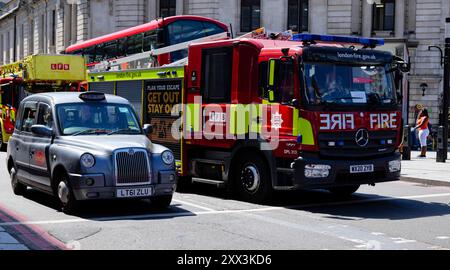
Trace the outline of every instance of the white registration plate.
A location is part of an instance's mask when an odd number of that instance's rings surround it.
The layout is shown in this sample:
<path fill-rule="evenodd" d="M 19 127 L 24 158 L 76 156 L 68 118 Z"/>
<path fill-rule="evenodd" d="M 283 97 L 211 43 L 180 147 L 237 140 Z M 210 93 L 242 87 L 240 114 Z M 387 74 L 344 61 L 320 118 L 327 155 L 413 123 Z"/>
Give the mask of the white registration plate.
<path fill-rule="evenodd" d="M 368 165 L 358 165 L 350 166 L 350 173 L 355 174 L 361 173 L 365 173 L 374 172 L 374 165 L 372 164 Z"/>
<path fill-rule="evenodd" d="M 152 194 L 152 188 L 131 188 L 129 189 L 121 189 L 117 190 L 117 198 L 131 198 L 146 197 L 150 197 Z"/>

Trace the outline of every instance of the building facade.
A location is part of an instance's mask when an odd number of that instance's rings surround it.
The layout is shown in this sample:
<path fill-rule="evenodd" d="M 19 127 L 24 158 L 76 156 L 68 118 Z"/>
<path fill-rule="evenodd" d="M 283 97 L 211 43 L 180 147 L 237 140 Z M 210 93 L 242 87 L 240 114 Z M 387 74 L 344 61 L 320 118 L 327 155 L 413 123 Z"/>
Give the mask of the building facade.
<path fill-rule="evenodd" d="M 206 16 L 217 19 L 231 26 L 235 36 L 263 26 L 270 31 L 280 31 L 291 29 L 297 32 L 306 32 L 326 34 L 367 36 L 385 38 L 387 44 L 382 48 L 408 58 L 412 64 L 412 70 L 408 77 L 409 89 L 409 121 L 413 122 L 416 105 L 421 105 L 431 109 L 431 123 L 437 124 L 443 86 L 443 71 L 439 50 L 428 46 L 438 46 L 443 48 L 445 32 L 445 18 L 450 16 L 450 0 L 229 0 L 225 1 L 215 0 L 11 0 L 0 10 L 0 64 L 10 63 L 29 55 L 37 53 L 60 53 L 68 46 L 81 41 L 144 23 L 158 17 L 186 14 Z"/>

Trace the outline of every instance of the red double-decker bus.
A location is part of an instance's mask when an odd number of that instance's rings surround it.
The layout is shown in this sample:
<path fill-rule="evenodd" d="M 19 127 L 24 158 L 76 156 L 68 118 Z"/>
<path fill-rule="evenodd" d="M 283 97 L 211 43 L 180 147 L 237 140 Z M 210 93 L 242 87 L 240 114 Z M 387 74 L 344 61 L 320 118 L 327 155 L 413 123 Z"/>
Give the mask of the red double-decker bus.
<path fill-rule="evenodd" d="M 154 20 L 148 23 L 82 42 L 68 47 L 64 53 L 71 54 L 85 55 L 88 67 L 91 67 L 103 61 L 116 59 L 140 53 L 158 49 L 191 41 L 219 34 L 228 33 L 228 26 L 216 20 L 199 16 L 186 16 L 175 16 Z M 174 62 L 183 58 L 187 57 L 187 47 L 183 49 L 163 54 L 157 55 L 158 64 L 162 65 Z"/>

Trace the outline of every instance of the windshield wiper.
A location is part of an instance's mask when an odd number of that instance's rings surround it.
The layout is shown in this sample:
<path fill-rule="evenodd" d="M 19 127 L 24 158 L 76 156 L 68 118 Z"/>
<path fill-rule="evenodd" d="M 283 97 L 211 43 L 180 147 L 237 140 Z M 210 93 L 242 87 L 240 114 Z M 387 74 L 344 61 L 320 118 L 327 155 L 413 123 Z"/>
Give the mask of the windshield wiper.
<path fill-rule="evenodd" d="M 125 129 L 121 129 L 115 130 L 107 134 L 109 136 L 115 134 L 124 132 L 131 134 L 140 134 L 140 131 L 136 129 L 127 128 Z"/>
<path fill-rule="evenodd" d="M 73 136 L 86 135 L 91 134 L 97 134 L 106 133 L 106 131 L 105 130 L 97 129 L 86 129 L 88 130 L 84 130 L 70 135 Z"/>

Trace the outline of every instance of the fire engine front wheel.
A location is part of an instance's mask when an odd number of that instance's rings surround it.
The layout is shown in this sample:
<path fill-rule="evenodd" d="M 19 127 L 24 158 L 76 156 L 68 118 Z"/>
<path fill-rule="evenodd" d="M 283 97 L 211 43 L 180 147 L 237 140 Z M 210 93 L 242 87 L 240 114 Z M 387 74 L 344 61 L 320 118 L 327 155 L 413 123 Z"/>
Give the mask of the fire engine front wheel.
<path fill-rule="evenodd" d="M 262 203 L 268 201 L 272 194 L 272 188 L 269 169 L 263 158 L 256 154 L 246 154 L 241 156 L 237 163 L 235 174 L 235 187 L 240 198 L 246 201 L 254 203 Z"/>
<path fill-rule="evenodd" d="M 352 186 L 347 186 L 331 188 L 328 190 L 333 194 L 340 197 L 346 197 L 351 195 L 355 193 L 360 187 L 360 185 L 350 185 Z"/>

